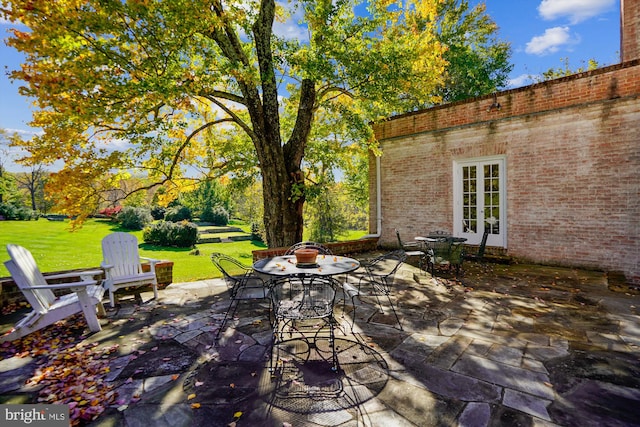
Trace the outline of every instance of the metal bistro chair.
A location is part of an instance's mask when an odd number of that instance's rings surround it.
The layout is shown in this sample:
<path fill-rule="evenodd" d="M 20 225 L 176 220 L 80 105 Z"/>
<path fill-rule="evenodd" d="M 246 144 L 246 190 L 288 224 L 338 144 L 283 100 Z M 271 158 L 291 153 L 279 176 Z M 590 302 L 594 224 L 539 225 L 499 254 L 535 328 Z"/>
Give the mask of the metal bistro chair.
<path fill-rule="evenodd" d="M 398 323 L 400 330 L 403 330 L 401 322 L 391 299 L 392 287 L 396 273 L 406 258 L 405 250 L 397 250 L 363 263 L 365 273 L 360 279 L 358 286 L 358 292 L 359 296 L 374 295 L 382 313 L 382 305 L 379 297 L 386 297 L 390 307 Z M 361 290 L 363 281 L 370 285 L 371 294 L 365 293 Z M 353 316 L 355 320 L 355 303 Z"/>
<path fill-rule="evenodd" d="M 423 250 L 420 242 L 414 241 L 409 242 L 405 242 L 401 239 L 399 230 L 395 229 L 396 234 L 398 242 L 400 248 L 404 250 L 407 257 L 418 257 L 418 266 L 420 270 L 425 270 L 427 253 Z"/>
<path fill-rule="evenodd" d="M 268 298 L 269 290 L 263 279 L 256 275 L 252 268 L 244 265 L 237 260 L 227 255 L 220 253 L 212 253 L 211 259 L 216 268 L 221 272 L 227 285 L 230 296 L 230 302 L 222 322 L 216 334 L 214 342 L 217 343 L 223 330 L 229 318 L 233 318 L 238 307 L 239 301 L 244 300 L 251 300 L 264 299 Z"/>
<path fill-rule="evenodd" d="M 318 250 L 318 254 L 323 255 L 333 255 L 329 248 L 319 243 L 314 242 L 310 241 L 302 241 L 304 242 L 299 242 L 291 246 L 285 253 L 285 255 L 293 255 L 297 249 L 314 249 Z"/>
<path fill-rule="evenodd" d="M 427 268 L 433 277 L 435 274 L 435 265 L 446 265 L 450 270 L 453 265 L 456 270 L 456 277 L 458 277 L 464 257 L 464 245 L 460 242 L 456 242 L 454 238 L 449 236 L 447 237 L 436 237 L 425 240 L 425 244 L 427 247 Z"/>
<path fill-rule="evenodd" d="M 336 280 L 328 276 L 305 275 L 303 276 L 287 276 L 276 280 L 272 283 L 271 290 L 273 337 L 273 348 L 271 353 L 270 370 L 273 374 L 280 358 L 280 352 L 287 353 L 295 358 L 302 358 L 308 360 L 311 355 L 311 350 L 315 349 L 322 358 L 322 350 L 317 344 L 323 330 L 329 329 L 328 339 L 331 355 L 331 364 L 333 372 L 338 370 L 338 360 L 335 345 L 335 329 L 337 324 L 333 311 L 338 284 Z M 306 349 L 300 350 L 301 341 L 306 344 Z M 273 355 L 274 351 L 276 355 L 275 362 Z M 288 331 L 289 337 L 285 338 Z"/>

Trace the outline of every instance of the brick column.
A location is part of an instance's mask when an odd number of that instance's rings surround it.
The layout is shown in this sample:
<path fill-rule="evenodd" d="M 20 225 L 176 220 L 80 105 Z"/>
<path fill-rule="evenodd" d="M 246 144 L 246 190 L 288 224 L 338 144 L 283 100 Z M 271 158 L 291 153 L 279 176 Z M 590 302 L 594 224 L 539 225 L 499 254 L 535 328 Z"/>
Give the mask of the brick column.
<path fill-rule="evenodd" d="M 621 61 L 625 62 L 640 58 L 640 29 L 638 28 L 640 24 L 640 0 L 621 0 Z"/>

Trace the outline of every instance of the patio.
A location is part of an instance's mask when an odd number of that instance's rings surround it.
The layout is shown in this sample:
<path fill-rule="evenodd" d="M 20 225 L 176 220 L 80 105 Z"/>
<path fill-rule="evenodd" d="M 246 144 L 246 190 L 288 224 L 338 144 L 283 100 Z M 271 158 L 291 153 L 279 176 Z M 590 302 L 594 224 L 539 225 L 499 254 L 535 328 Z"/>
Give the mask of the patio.
<path fill-rule="evenodd" d="M 23 348 L 0 347 L 0 403 L 45 403 L 77 393 L 80 397 L 72 406 L 77 424 L 97 426 L 243 426 L 516 426 L 640 426 L 640 367 L 637 356 L 640 343 L 640 320 L 637 295 L 609 290 L 604 273 L 552 267 L 465 263 L 461 283 L 446 274 L 436 279 L 405 263 L 396 277 L 395 299 L 404 330 L 400 332 L 391 313 L 381 314 L 369 298 L 357 307 L 354 333 L 349 330 L 351 307 L 347 304 L 343 318 L 341 301 L 335 308 L 346 333 L 337 333 L 337 343 L 341 372 L 337 374 L 311 352 L 302 362 L 294 356 L 281 361 L 282 377 L 271 378 L 265 357 L 271 340 L 267 304 L 243 304 L 217 346 L 211 345 L 227 304 L 226 287 L 221 279 L 173 284 L 160 292 L 159 300 L 137 306 L 132 298 L 122 298 L 120 307 L 101 320 L 103 330 L 82 340 L 83 330 L 65 325 L 26 340 Z M 69 383 L 69 378 L 89 372 L 84 384 Z M 14 322 L 12 316 L 3 316 L 2 333 Z M 67 331 L 54 345 L 45 338 Z M 61 366 L 67 366 L 68 375 L 59 375 Z M 94 422 L 81 421 L 99 413 Z"/>

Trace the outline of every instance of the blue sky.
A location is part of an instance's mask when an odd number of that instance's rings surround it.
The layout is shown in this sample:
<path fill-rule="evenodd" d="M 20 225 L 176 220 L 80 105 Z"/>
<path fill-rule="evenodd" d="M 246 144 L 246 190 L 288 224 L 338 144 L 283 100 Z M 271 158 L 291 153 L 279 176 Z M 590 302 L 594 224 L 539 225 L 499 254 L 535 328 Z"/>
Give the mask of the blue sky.
<path fill-rule="evenodd" d="M 594 59 L 602 66 L 618 63 L 620 50 L 620 0 L 468 0 L 471 5 L 485 2 L 488 13 L 499 27 L 498 39 L 511 43 L 512 51 L 511 63 L 515 65 L 511 75 L 511 87 L 520 87 L 532 83 L 530 76 L 535 76 L 551 68 L 564 68 L 563 58 L 568 58 L 571 70 L 586 65 L 590 59 Z M 0 43 L 0 128 L 21 133 L 26 139 L 37 130 L 28 127 L 31 116 L 31 101 L 18 95 L 19 82 L 11 82 L 7 76 L 7 70 L 17 69 L 22 61 L 22 55 L 3 44 L 8 30 L 13 24 L 0 20 L 0 35 L 4 41 Z M 281 33 L 296 34 L 299 30 L 293 23 L 285 24 L 277 30 Z M 10 171 L 11 165 L 5 164 Z"/>

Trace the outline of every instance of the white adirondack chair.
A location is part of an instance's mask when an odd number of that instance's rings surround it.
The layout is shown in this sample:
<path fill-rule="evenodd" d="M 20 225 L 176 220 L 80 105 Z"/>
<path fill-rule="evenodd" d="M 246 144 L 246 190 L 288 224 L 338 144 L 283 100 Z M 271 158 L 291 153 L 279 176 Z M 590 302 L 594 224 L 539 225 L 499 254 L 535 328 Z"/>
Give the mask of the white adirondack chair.
<path fill-rule="evenodd" d="M 147 285 L 152 285 L 155 299 L 158 299 L 157 280 L 155 269 L 155 265 L 160 261 L 153 259 L 139 256 L 137 237 L 131 234 L 123 232 L 114 232 L 103 238 L 102 243 L 103 261 L 101 266 L 105 271 L 105 279 L 104 283 L 105 289 L 109 291 L 110 306 L 115 307 L 115 298 L 114 293 L 119 289 Z M 150 272 L 143 272 L 141 260 L 147 261 L 150 266 Z"/>
<path fill-rule="evenodd" d="M 103 274 L 101 270 L 97 270 L 51 275 L 45 278 L 40 271 L 31 253 L 23 247 L 9 243 L 7 250 L 11 259 L 4 263 L 16 284 L 20 289 L 33 310 L 24 318 L 17 323 L 11 332 L 0 337 L 0 342 L 13 341 L 77 313 L 82 312 L 91 331 L 96 332 L 101 331 L 101 326 L 96 315 L 96 308 L 101 315 L 105 314 L 103 305 L 101 301 L 104 293 L 104 288 L 96 283 L 92 276 Z M 48 285 L 46 280 L 61 279 L 68 279 L 80 277 L 82 281 Z M 57 297 L 52 290 L 67 289 L 74 292 Z"/>

